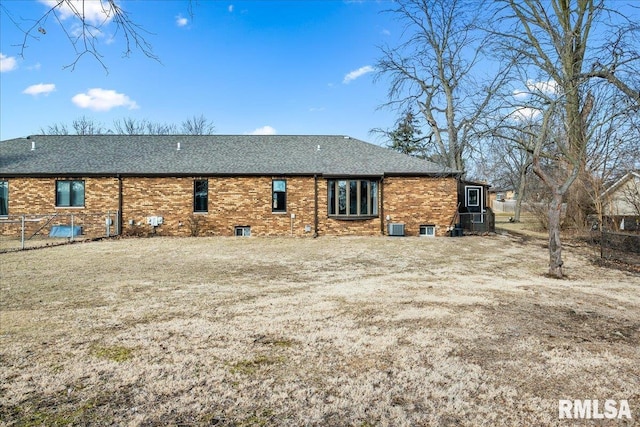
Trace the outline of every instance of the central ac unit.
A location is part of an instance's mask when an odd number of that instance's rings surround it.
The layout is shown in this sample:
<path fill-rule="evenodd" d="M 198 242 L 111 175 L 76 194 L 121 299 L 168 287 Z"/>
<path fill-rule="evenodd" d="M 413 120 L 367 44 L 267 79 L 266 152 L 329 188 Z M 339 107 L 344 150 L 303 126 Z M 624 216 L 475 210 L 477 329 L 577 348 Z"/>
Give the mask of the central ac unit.
<path fill-rule="evenodd" d="M 391 236 L 403 236 L 405 235 L 404 224 L 400 223 L 389 223 L 388 226 L 388 235 Z"/>

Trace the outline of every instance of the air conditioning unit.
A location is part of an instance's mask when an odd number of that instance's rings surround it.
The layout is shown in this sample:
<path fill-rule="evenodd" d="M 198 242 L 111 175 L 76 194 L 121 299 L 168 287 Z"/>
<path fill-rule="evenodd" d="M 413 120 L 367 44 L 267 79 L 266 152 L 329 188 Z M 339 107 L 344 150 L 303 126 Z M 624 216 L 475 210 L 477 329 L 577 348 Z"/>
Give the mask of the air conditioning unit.
<path fill-rule="evenodd" d="M 391 236 L 404 236 L 405 234 L 404 224 L 400 223 L 389 223 L 388 226 L 388 235 Z"/>

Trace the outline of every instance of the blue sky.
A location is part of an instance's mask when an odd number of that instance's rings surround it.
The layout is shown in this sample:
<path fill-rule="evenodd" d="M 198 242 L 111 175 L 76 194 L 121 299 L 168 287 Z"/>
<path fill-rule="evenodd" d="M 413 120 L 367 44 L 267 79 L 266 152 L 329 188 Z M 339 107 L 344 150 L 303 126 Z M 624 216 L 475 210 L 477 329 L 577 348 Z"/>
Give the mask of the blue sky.
<path fill-rule="evenodd" d="M 120 0 L 120 4 L 138 24 L 151 33 L 146 36 L 160 62 L 155 61 L 134 50 L 130 58 L 123 58 L 124 39 L 110 23 L 96 40 L 108 72 L 92 57 L 82 57 L 73 71 L 64 67 L 75 60 L 75 52 L 58 24 L 52 18 L 43 26 L 46 34 L 30 40 L 22 58 L 20 52 L 23 35 L 10 18 L 25 28 L 48 9 L 46 0 L 2 0 L 3 9 L 0 19 L 0 52 L 2 56 L 0 79 L 0 140 L 34 134 L 51 124 L 72 122 L 75 118 L 86 116 L 107 127 L 112 127 L 114 119 L 129 117 L 157 122 L 178 124 L 186 118 L 203 115 L 214 123 L 216 134 L 274 133 L 281 134 L 342 134 L 381 144 L 386 142 L 370 132 L 372 128 L 391 128 L 397 119 L 394 112 L 377 108 L 386 101 L 387 86 L 384 81 L 374 82 L 374 65 L 380 54 L 379 45 L 396 43 L 402 32 L 392 14 L 381 12 L 392 5 L 389 1 L 294 0 L 286 1 L 193 1 L 193 17 L 189 13 L 189 1 Z M 73 31 L 72 17 L 61 21 Z"/>

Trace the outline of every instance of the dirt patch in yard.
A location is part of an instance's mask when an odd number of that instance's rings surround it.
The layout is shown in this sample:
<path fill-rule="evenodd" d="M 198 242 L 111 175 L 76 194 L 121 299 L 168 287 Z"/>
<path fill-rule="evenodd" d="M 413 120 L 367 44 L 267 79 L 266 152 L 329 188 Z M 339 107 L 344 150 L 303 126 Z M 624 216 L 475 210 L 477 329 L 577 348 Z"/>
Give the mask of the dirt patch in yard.
<path fill-rule="evenodd" d="M 640 276 L 592 264 L 590 254 L 578 246 L 565 251 L 566 281 L 545 278 L 547 255 L 541 240 L 496 236 L 433 239 L 415 238 L 321 238 L 317 239 L 161 238 L 104 241 L 0 255 L 0 422 L 9 425 L 97 424 L 102 425 L 201 425 L 244 426 L 291 425 L 382 426 L 573 425 L 558 418 L 558 399 L 628 399 L 635 418 L 604 425 L 633 425 L 640 417 Z"/>

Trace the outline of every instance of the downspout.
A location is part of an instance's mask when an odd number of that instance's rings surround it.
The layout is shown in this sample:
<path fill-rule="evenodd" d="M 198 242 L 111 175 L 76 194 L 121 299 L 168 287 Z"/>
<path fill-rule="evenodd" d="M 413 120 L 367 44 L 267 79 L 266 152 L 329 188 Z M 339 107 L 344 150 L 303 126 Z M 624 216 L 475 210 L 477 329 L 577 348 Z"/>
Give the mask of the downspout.
<path fill-rule="evenodd" d="M 118 185 L 118 215 L 117 217 L 118 235 L 122 235 L 123 217 L 123 181 L 121 175 L 117 173 Z"/>
<path fill-rule="evenodd" d="M 385 225 L 384 204 L 384 175 L 380 180 L 380 227 L 381 235 L 384 235 L 385 229 Z"/>
<path fill-rule="evenodd" d="M 318 176 L 316 173 L 314 176 L 314 232 L 313 237 L 316 238 L 318 237 L 318 226 L 319 222 L 318 211 Z"/>

